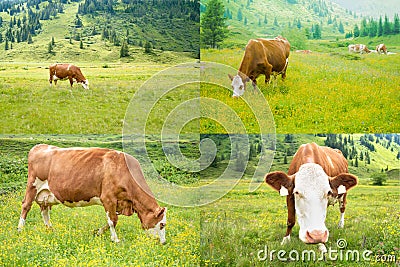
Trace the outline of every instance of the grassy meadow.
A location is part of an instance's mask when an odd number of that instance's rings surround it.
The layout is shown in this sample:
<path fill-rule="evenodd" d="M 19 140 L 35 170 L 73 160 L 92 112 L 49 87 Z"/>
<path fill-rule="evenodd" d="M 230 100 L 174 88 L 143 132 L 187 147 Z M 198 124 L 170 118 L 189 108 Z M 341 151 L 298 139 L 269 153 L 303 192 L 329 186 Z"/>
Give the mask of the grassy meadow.
<path fill-rule="evenodd" d="M 53 230 L 47 230 L 42 221 L 39 205 L 34 204 L 27 218 L 26 226 L 22 232 L 18 234 L 17 227 L 23 193 L 22 189 L 14 193 L 0 195 L 1 232 L 0 236 L 0 266 L 7 266 L 188 266 L 199 265 L 199 240 L 200 236 L 199 217 L 199 211 L 185 208 L 168 207 L 167 244 L 163 246 L 156 240 L 147 235 L 142 229 L 139 220 L 136 215 L 129 217 L 120 216 L 116 230 L 121 242 L 117 244 L 111 242 L 109 231 L 100 236 L 94 236 L 93 231 L 105 225 L 106 219 L 104 208 L 96 206 L 72 209 L 61 206 L 54 206 L 51 211 L 51 220 L 53 224 Z"/>
<path fill-rule="evenodd" d="M 259 89 L 267 100 L 274 118 L 277 133 L 344 133 L 367 132 L 373 133 L 384 132 L 397 132 L 399 128 L 400 102 L 399 86 L 400 82 L 400 58 L 399 54 L 384 56 L 380 56 L 376 54 L 362 55 L 347 54 L 347 48 L 343 47 L 339 49 L 331 49 L 331 52 L 314 52 L 310 54 L 296 53 L 292 51 L 289 60 L 286 81 L 281 81 L 280 76 L 269 84 L 265 84 L 263 75 L 259 77 L 257 81 Z M 257 132 L 257 128 L 252 126 L 253 114 L 249 113 L 245 104 L 240 101 L 232 101 L 230 92 L 212 85 L 202 87 L 202 96 L 217 99 L 236 109 L 249 132 Z M 224 49 L 220 50 L 202 50 L 201 59 L 228 65 L 235 68 L 239 68 L 243 53 L 243 49 Z M 216 133 L 225 131 L 216 124 L 215 127 L 207 126 L 214 129 Z M 252 88 L 249 82 L 245 94 L 252 94 Z M 225 75 L 222 79 L 229 79 Z M 255 95 L 255 99 L 261 96 Z"/>

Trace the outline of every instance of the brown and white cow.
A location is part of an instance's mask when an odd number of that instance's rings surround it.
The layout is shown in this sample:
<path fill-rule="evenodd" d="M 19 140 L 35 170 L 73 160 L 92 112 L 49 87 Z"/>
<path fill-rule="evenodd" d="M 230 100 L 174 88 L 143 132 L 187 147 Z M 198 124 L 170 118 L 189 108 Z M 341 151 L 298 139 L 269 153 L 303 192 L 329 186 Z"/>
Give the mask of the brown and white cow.
<path fill-rule="evenodd" d="M 320 146 L 314 143 L 303 144 L 296 153 L 289 167 L 288 174 L 278 171 L 267 174 L 265 178 L 266 183 L 286 197 L 288 212 L 287 230 L 282 242 L 284 244 L 290 241 L 290 236 L 297 216 L 297 220 L 300 226 L 299 237 L 303 242 L 311 244 L 323 243 L 327 242 L 329 236 L 329 232 L 325 225 L 325 221 L 328 205 L 332 205 L 339 200 L 341 216 L 338 227 L 342 228 L 344 225 L 344 216 L 346 204 L 346 191 L 357 185 L 357 178 L 353 175 L 348 173 L 348 165 L 347 161 L 339 150 Z"/>
<path fill-rule="evenodd" d="M 76 82 L 81 84 L 84 88 L 85 89 L 89 89 L 89 84 L 88 80 L 84 77 L 79 67 L 76 66 L 71 64 L 54 64 L 49 66 L 50 78 L 49 77 L 50 87 L 52 84 L 53 79 L 56 86 L 58 80 L 63 80 L 68 79 L 72 88 L 73 82 L 76 81 Z"/>
<path fill-rule="evenodd" d="M 385 45 L 386 44 L 381 43 L 383 44 L 380 44 L 376 46 L 376 50 L 378 54 L 385 53 L 383 54 L 387 55 L 387 49 Z"/>
<path fill-rule="evenodd" d="M 59 148 L 55 146 L 41 144 L 33 147 L 30 151 L 28 157 L 28 178 L 25 196 L 22 203 L 22 210 L 18 227 L 19 232 L 24 226 L 27 215 L 34 200 L 40 206 L 44 223 L 47 227 L 51 227 L 49 211 L 53 205 L 62 204 L 69 207 L 82 207 L 92 205 L 102 205 L 106 211 L 107 224 L 96 232 L 100 234 L 110 228 L 112 242 L 119 242 L 115 229 L 120 214 L 128 216 L 137 213 L 143 229 L 149 230 L 154 236 L 158 235 L 161 243 L 165 243 L 166 209 L 159 206 L 145 180 L 139 162 L 131 156 L 125 153 L 113 150 L 101 148 Z"/>
<path fill-rule="evenodd" d="M 246 46 L 243 58 L 240 65 L 237 75 L 233 76 L 229 74 L 228 75 L 232 82 L 231 84 L 233 89 L 233 97 L 241 96 L 246 88 L 246 83 L 251 80 L 254 88 L 256 88 L 257 82 L 256 80 L 259 75 L 265 75 L 265 82 L 268 83 L 270 79 L 271 74 L 277 75 L 281 74 L 283 80 L 284 78 L 285 80 L 288 63 L 288 59 L 290 52 L 290 43 L 283 37 L 279 36 L 273 39 L 265 39 L 261 38 L 249 40 Z"/>
<path fill-rule="evenodd" d="M 348 46 L 348 51 L 351 52 L 363 54 L 364 53 L 368 53 L 372 52 L 367 48 L 367 46 L 363 44 L 352 44 Z"/>

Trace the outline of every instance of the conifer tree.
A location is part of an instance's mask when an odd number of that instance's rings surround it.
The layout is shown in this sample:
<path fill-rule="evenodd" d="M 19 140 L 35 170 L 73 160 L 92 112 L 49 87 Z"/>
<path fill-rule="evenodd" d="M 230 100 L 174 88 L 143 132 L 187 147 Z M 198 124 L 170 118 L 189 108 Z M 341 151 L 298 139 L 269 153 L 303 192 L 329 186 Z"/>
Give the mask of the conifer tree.
<path fill-rule="evenodd" d="M 223 15 L 224 11 L 224 6 L 220 0 L 210 0 L 207 4 L 206 9 L 201 18 L 201 27 L 200 31 L 201 35 L 201 39 L 200 39 L 202 46 L 208 46 L 212 48 L 216 48 L 226 37 L 227 31 L 227 27 L 225 23 L 226 19 Z"/>

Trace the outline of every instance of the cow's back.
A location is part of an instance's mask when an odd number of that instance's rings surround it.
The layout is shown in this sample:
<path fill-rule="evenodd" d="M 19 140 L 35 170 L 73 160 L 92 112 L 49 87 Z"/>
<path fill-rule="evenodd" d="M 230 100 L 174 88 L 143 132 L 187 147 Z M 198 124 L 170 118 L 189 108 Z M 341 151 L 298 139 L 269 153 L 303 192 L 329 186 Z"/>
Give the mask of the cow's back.
<path fill-rule="evenodd" d="M 299 169 L 302 164 L 309 163 L 315 163 L 320 165 L 324 170 L 326 174 L 332 177 L 344 173 L 348 173 L 348 165 L 347 161 L 343 155 L 340 150 L 334 149 L 328 147 L 320 146 L 314 143 L 311 143 L 302 145 L 296 153 L 289 167 L 288 175 L 294 175 Z"/>

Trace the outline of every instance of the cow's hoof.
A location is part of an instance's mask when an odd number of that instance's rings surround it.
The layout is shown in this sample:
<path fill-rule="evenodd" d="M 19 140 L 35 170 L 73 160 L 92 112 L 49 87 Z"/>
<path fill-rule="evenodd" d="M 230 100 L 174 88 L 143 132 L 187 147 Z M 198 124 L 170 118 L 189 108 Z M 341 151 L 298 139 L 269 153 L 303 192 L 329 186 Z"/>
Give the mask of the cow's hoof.
<path fill-rule="evenodd" d="M 343 227 L 344 229 L 344 222 L 340 221 L 338 224 L 338 228 L 342 229 Z"/>
<path fill-rule="evenodd" d="M 290 235 L 286 236 L 285 236 L 282 241 L 281 244 L 281 245 L 285 245 L 289 243 L 290 243 Z"/>
<path fill-rule="evenodd" d="M 327 253 L 327 249 L 324 243 L 319 243 L 318 246 L 318 250 L 322 253 Z"/>

